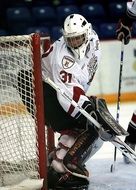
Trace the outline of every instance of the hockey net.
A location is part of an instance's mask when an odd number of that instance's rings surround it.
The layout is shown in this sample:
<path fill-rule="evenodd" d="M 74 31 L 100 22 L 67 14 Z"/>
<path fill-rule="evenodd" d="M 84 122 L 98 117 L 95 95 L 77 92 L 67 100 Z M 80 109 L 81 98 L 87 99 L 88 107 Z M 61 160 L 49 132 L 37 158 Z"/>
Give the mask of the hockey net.
<path fill-rule="evenodd" d="M 48 129 L 45 130 L 44 121 L 43 105 L 42 88 L 41 69 L 40 65 L 41 55 L 41 37 L 37 34 L 32 34 L 32 35 L 1 37 L 0 38 L 0 107 L 0 189 L 2 190 L 7 189 L 11 190 L 34 189 L 47 189 L 46 187 L 42 188 L 43 179 L 47 177 L 47 158 L 46 160 L 48 150 L 47 143 L 48 145 L 47 135 Z"/>

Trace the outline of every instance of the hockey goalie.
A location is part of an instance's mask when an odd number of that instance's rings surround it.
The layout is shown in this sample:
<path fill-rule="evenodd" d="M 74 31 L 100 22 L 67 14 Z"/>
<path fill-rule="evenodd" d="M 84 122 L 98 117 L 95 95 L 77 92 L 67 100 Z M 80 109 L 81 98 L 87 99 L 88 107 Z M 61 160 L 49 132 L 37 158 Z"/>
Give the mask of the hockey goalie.
<path fill-rule="evenodd" d="M 45 179 L 45 183 L 48 182 L 48 189 L 86 189 L 89 184 L 88 178 L 89 174 L 85 164 L 101 147 L 104 141 L 109 141 L 115 137 L 113 136 L 119 135 L 124 132 L 120 126 L 111 115 L 108 110 L 105 100 L 94 97 L 87 97 L 86 93 L 91 84 L 91 83 L 100 61 L 100 46 L 99 39 L 96 33 L 92 28 L 92 26 L 82 15 L 76 14 L 72 14 L 67 17 L 64 22 L 64 26 L 62 30 L 62 37 L 53 43 L 47 52 L 43 53 L 42 58 L 42 69 L 43 81 L 44 93 L 45 111 L 46 125 L 54 130 L 54 132 L 58 132 L 60 135 L 56 149 L 51 153 L 49 161 L 50 164 L 48 170 L 48 179 Z M 81 113 L 75 105 L 75 107 L 61 95 L 61 93 L 55 91 L 46 81 L 48 77 L 61 89 L 62 89 L 69 98 L 74 101 L 102 125 L 99 129 L 92 123 L 87 120 Z"/>

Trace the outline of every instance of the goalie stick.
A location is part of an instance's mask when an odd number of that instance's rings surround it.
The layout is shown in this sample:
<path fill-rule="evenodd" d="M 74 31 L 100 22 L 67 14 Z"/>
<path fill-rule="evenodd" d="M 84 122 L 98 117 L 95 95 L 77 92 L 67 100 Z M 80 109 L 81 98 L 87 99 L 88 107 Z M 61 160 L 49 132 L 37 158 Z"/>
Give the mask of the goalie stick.
<path fill-rule="evenodd" d="M 65 88 L 67 91 L 67 93 L 63 90 L 58 87 L 51 79 L 47 78 L 46 78 L 45 82 L 49 84 L 51 86 L 58 92 L 66 99 L 76 108 L 78 109 L 80 113 L 81 113 L 90 121 L 98 128 L 100 129 L 101 128 L 101 124 L 96 120 L 87 112 L 80 106 L 79 106 L 77 102 L 76 102 L 71 98 L 70 97 L 68 94 L 70 94 L 69 90 Z M 110 119 L 110 114 L 106 108 L 105 107 L 105 111 L 103 108 L 104 106 L 102 102 L 100 106 L 99 104 L 99 112 L 101 112 L 101 116 L 106 118 L 111 125 L 111 127 L 110 125 L 112 132 L 113 130 L 113 134 L 115 134 L 119 136 L 127 136 L 128 134 L 128 132 L 119 125 L 116 125 L 113 120 L 115 119 L 112 117 Z"/>
<path fill-rule="evenodd" d="M 114 141 L 110 141 L 116 148 L 122 152 L 122 154 L 129 158 L 135 165 L 136 163 L 136 153 L 124 142 L 118 137 L 117 136 L 112 140 Z"/>
<path fill-rule="evenodd" d="M 102 126 L 90 115 L 81 107 L 72 99 L 63 91 L 50 79 L 48 78 L 46 78 L 45 82 L 47 83 L 54 88 L 57 92 L 61 93 L 61 95 L 69 101 L 74 107 L 78 108 L 81 113 L 90 121 L 97 127 L 99 128 Z M 115 136 L 113 140 L 112 138 L 112 141 L 109 141 L 119 150 L 134 163 L 136 164 L 136 154 L 126 143 L 122 141 L 119 137 Z"/>

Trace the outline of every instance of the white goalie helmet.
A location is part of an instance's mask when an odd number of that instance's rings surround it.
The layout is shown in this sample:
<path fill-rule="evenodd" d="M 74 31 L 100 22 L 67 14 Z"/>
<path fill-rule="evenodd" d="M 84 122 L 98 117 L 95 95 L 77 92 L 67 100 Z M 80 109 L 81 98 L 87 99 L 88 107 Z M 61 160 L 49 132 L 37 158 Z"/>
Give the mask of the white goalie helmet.
<path fill-rule="evenodd" d="M 76 59 L 81 59 L 85 56 L 88 45 L 91 38 L 92 32 L 92 27 L 91 23 L 88 23 L 88 22 L 82 15 L 78 14 L 71 14 L 65 19 L 64 23 L 64 27 L 62 31 L 63 33 L 64 39 L 68 47 L 70 48 L 74 55 Z"/>

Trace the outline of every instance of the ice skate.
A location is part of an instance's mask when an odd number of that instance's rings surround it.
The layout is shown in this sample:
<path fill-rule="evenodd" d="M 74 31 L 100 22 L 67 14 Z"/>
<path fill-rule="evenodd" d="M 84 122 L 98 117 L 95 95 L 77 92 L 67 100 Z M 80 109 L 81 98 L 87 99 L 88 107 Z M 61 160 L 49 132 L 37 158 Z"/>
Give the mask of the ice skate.
<path fill-rule="evenodd" d="M 48 178 L 47 182 L 48 184 L 48 189 L 51 190 L 60 189 L 63 190 L 61 189 L 69 190 L 76 189 L 80 190 L 79 189 L 83 190 L 88 188 L 89 182 L 87 179 L 85 179 L 74 176 L 67 172 L 68 173 L 59 173 L 55 171 L 52 167 L 49 167 L 48 170 Z M 45 178 L 43 186 L 44 185 L 46 185 L 46 180 Z"/>
<path fill-rule="evenodd" d="M 126 143 L 131 149 L 135 151 L 135 144 L 129 143 L 131 142 L 126 142 Z M 124 162 L 127 164 L 130 164 L 131 162 L 129 158 L 123 155 Z"/>
<path fill-rule="evenodd" d="M 66 161 L 66 158 L 64 162 L 65 162 L 65 169 L 71 173 L 75 176 L 78 176 L 82 178 L 87 179 L 89 177 L 89 173 L 87 169 L 83 166 L 80 164 L 76 162 L 74 163 L 75 162 L 69 163 L 71 162 Z"/>

